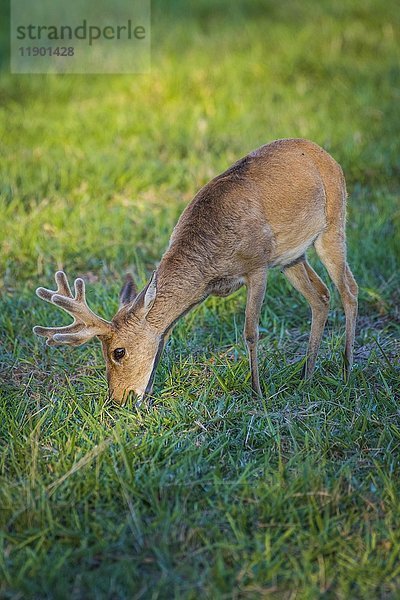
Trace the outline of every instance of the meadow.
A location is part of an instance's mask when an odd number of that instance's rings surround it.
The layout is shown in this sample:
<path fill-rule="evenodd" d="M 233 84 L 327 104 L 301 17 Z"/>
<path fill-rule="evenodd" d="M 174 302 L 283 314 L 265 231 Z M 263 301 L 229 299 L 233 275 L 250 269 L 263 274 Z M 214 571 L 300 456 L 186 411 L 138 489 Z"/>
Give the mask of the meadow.
<path fill-rule="evenodd" d="M 156 0 L 152 6 L 152 71 L 142 75 L 11 75 L 2 61 L 0 101 L 0 593 L 1 599 L 294 598 L 384 599 L 400 597 L 400 416 L 399 408 L 400 104 L 400 15 L 397 1 L 351 0 L 308 2 L 260 0 L 171 0 L 167 3 Z M 260 325 L 263 402 L 251 397 L 246 349 L 242 339 L 245 289 L 226 299 L 210 298 L 177 324 L 157 372 L 152 406 L 118 408 L 108 401 L 100 344 L 93 342 L 80 348 L 48 348 L 32 332 L 33 325 L 68 322 L 58 310 L 40 301 L 33 292 L 37 286 L 51 287 L 56 269 L 86 277 L 90 306 L 106 319 L 115 314 L 123 274 L 131 270 L 143 286 L 165 249 L 178 215 L 202 185 L 249 151 L 278 137 L 306 137 L 320 144 L 342 164 L 348 184 L 348 260 L 361 289 L 354 369 L 348 384 L 342 380 L 344 317 L 339 297 L 313 251 L 309 258 L 332 292 L 331 310 L 314 378 L 308 383 L 299 378 L 311 320 L 307 305 L 278 271 L 271 271 Z"/>

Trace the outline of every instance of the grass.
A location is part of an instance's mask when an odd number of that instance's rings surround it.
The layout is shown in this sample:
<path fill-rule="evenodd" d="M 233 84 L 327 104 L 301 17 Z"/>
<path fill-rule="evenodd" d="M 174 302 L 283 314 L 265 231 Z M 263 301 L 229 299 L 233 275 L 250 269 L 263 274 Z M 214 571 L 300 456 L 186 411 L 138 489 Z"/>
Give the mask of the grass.
<path fill-rule="evenodd" d="M 399 598 L 400 582 L 399 269 L 400 242 L 399 227 L 399 10 L 396 2 L 344 0 L 335 3 L 244 1 L 232 5 L 225 0 L 153 3 L 153 73 L 139 76 L 12 76 L 3 71 L 0 95 L 0 282 L 2 292 L 0 318 L 0 428 L 0 596 L 4 598 Z M 309 327 L 308 308 L 278 272 L 271 272 L 261 325 L 263 403 L 251 399 L 247 361 L 242 339 L 244 291 L 224 300 L 211 298 L 178 324 L 157 373 L 154 406 L 118 408 L 108 404 L 100 347 L 94 343 L 78 349 L 48 349 L 31 332 L 32 326 L 61 318 L 33 295 L 36 285 L 49 285 L 57 267 L 89 279 L 89 302 L 107 318 L 115 312 L 122 273 L 131 268 L 143 284 L 167 245 L 169 235 L 182 209 L 202 184 L 248 151 L 276 137 L 305 136 L 323 145 L 344 167 L 350 193 L 348 227 L 349 262 L 360 285 L 360 310 L 355 367 L 348 386 L 341 379 L 344 318 L 336 292 L 315 378 L 304 384 L 299 375 Z M 326 281 L 328 276 L 312 254 L 311 260 Z"/>

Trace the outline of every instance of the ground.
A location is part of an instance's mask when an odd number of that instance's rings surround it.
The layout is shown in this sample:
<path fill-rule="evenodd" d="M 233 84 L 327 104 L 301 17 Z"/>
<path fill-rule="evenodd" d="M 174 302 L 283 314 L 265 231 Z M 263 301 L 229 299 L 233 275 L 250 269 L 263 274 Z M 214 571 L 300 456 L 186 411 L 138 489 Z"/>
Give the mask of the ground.
<path fill-rule="evenodd" d="M 1 147 L 0 176 L 0 432 L 0 596 L 6 598 L 399 598 L 400 582 L 399 256 L 400 94 L 399 8 L 395 1 L 294 2 L 205 0 L 159 2 L 153 2 L 152 67 L 151 75 L 111 76 L 14 76 L 3 65 L 0 110 Z M 342 378 L 344 319 L 338 295 L 333 291 L 332 308 L 314 380 L 304 383 L 299 377 L 310 323 L 308 307 L 277 270 L 270 274 L 261 323 L 261 375 L 264 401 L 251 398 L 246 350 L 241 337 L 245 297 L 243 290 L 226 299 L 211 298 L 178 324 L 158 370 L 152 406 L 118 408 L 108 403 L 100 346 L 94 342 L 77 349 L 49 349 L 32 332 L 32 325 L 61 323 L 63 316 L 34 296 L 35 286 L 51 286 L 54 271 L 64 267 L 69 275 L 87 278 L 89 303 L 106 319 L 116 311 L 122 275 L 130 269 L 143 285 L 162 254 L 180 212 L 201 185 L 255 147 L 279 137 L 307 137 L 322 145 L 342 164 L 348 183 L 348 258 L 361 290 L 355 366 L 348 384 Z M 309 259 L 327 283 L 329 278 L 313 252 Z"/>

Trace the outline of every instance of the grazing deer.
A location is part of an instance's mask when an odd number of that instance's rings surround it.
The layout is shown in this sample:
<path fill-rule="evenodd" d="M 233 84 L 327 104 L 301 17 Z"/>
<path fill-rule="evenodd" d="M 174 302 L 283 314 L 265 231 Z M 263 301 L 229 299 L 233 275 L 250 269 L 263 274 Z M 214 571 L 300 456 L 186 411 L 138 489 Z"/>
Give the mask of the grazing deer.
<path fill-rule="evenodd" d="M 345 220 L 346 206 L 346 186 L 341 168 L 329 154 L 314 143 L 301 139 L 282 139 L 263 146 L 247 155 L 202 188 L 183 212 L 172 234 L 168 248 L 149 282 L 141 292 L 137 293 L 132 277 L 128 275 L 120 296 L 120 308 L 110 323 L 94 314 L 86 304 L 83 279 L 75 280 L 75 296 L 71 292 L 65 273 L 56 272 L 57 291 L 38 288 L 37 296 L 61 308 L 74 317 L 74 323 L 65 327 L 34 327 L 34 333 L 47 337 L 47 345 L 80 345 L 96 336 L 100 339 L 106 364 L 110 394 L 115 401 L 122 404 L 131 390 L 141 399 L 151 393 L 155 370 L 167 337 L 177 320 L 210 295 L 227 296 L 246 284 L 247 290 L 244 333 L 250 361 L 252 388 L 256 395 L 261 395 L 257 358 L 258 322 L 265 292 L 268 269 L 276 266 L 281 268 L 291 284 L 305 297 L 311 306 L 312 321 L 304 376 L 309 377 L 313 372 L 329 308 L 329 291 L 307 261 L 305 252 L 312 244 L 340 293 L 346 318 L 345 366 L 347 374 L 352 365 L 357 307 L 358 287 L 346 261 Z"/>

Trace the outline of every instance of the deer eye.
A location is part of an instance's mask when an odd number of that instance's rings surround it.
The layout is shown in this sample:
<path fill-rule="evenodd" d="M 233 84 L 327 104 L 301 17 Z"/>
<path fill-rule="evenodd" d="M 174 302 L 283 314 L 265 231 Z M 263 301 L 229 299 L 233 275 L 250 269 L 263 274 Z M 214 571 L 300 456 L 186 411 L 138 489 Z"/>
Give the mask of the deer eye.
<path fill-rule="evenodd" d="M 118 348 L 113 351 L 114 360 L 119 361 L 124 357 L 126 352 L 124 348 Z"/>

